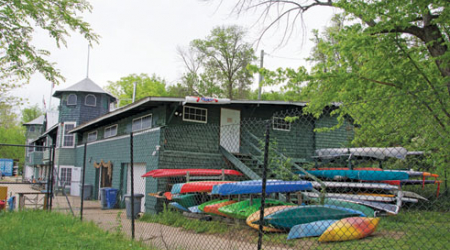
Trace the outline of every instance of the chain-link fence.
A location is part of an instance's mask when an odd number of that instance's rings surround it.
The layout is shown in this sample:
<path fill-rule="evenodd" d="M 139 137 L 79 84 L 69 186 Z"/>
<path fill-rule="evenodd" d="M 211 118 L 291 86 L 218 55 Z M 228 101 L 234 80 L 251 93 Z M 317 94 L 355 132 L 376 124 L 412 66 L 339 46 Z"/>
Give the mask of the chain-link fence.
<path fill-rule="evenodd" d="M 159 127 L 76 146 L 75 160 L 78 169 L 65 167 L 56 160 L 53 174 L 46 175 L 54 178 L 52 211 L 62 211 L 79 216 L 83 220 L 92 220 L 106 230 L 119 231 L 157 248 L 166 249 L 448 249 L 450 241 L 450 202 L 447 181 L 450 145 L 447 128 L 426 119 L 426 114 L 413 114 L 421 110 L 392 110 L 379 106 L 361 104 L 341 105 L 326 109 L 319 115 L 313 115 L 300 108 L 274 113 L 270 119 L 253 119 L 243 118 L 226 120 L 220 124 L 202 124 Z M 32 187 L 36 181 L 32 180 L 27 187 Z"/>

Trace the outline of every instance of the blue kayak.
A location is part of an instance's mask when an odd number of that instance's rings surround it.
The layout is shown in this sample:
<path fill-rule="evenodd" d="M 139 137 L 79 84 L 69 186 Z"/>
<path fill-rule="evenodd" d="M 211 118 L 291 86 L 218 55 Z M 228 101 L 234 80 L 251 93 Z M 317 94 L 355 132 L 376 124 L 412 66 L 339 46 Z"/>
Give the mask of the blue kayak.
<path fill-rule="evenodd" d="M 410 177 L 406 172 L 384 171 L 359 170 L 358 170 L 311 170 L 307 172 L 317 177 L 332 179 L 339 177 L 345 177 L 350 179 L 359 180 L 371 181 L 392 180 L 406 180 Z M 298 174 L 303 174 L 300 172 L 295 172 Z"/>
<path fill-rule="evenodd" d="M 178 203 L 176 202 L 172 202 L 168 204 L 168 206 L 182 212 L 190 212 L 190 210 L 184 207 Z"/>
<path fill-rule="evenodd" d="M 175 184 L 172 186 L 171 193 L 174 194 L 180 194 L 181 188 L 185 183 L 179 183 Z"/>
<path fill-rule="evenodd" d="M 321 221 L 317 221 L 309 223 L 296 225 L 291 228 L 288 235 L 287 240 L 292 239 L 308 237 L 316 237 L 322 235 L 325 230 L 337 220 L 319 220 Z"/>
<path fill-rule="evenodd" d="M 262 193 L 262 180 L 254 180 L 252 181 L 247 181 L 232 183 L 228 183 L 214 186 L 212 190 L 211 194 L 226 195 L 251 194 L 255 194 Z M 307 181 L 291 181 L 271 180 L 266 181 L 266 194 L 277 193 L 285 193 L 301 191 L 306 190 L 312 190 L 312 184 Z"/>

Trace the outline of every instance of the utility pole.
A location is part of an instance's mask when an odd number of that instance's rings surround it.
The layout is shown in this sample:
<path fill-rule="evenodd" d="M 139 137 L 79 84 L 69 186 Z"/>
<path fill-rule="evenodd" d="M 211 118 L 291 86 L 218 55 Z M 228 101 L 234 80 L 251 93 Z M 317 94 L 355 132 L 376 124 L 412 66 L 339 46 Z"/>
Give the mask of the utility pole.
<path fill-rule="evenodd" d="M 259 85 L 258 92 L 258 101 L 261 100 L 261 96 L 262 88 L 261 83 L 263 79 L 263 77 L 260 71 L 259 75 L 259 79 L 258 84 Z M 260 68 L 263 68 L 264 50 L 261 50 L 260 61 Z"/>
<path fill-rule="evenodd" d="M 137 82 L 136 81 L 133 83 L 134 87 L 133 85 L 133 90 L 132 103 L 136 102 L 135 101 L 136 94 L 136 90 Z"/>

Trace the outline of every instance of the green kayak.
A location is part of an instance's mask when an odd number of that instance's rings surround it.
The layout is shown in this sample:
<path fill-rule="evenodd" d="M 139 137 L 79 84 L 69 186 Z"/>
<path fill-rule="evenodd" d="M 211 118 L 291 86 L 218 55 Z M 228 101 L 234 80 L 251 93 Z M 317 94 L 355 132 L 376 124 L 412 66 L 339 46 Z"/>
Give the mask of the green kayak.
<path fill-rule="evenodd" d="M 333 205 L 338 207 L 347 208 L 360 211 L 367 217 L 374 217 L 375 212 L 373 209 L 366 206 L 350 202 L 343 201 L 339 200 L 331 199 L 325 199 L 325 204 L 329 205 Z"/>
<path fill-rule="evenodd" d="M 177 202 L 180 205 L 186 208 L 188 208 L 200 204 L 201 200 L 201 195 L 199 194 L 187 194 L 185 195 L 181 195 L 173 196 L 172 199 L 173 202 Z"/>
<path fill-rule="evenodd" d="M 219 212 L 223 213 L 231 217 L 239 219 L 245 219 L 252 214 L 260 209 L 261 205 L 261 200 L 262 199 L 258 198 L 253 200 L 252 204 L 250 204 L 250 200 L 246 200 L 239 202 L 223 207 L 219 208 Z M 285 202 L 273 199 L 265 199 L 265 208 L 267 209 L 268 207 L 286 205 L 295 205 L 295 204 L 287 202 Z"/>
<path fill-rule="evenodd" d="M 334 208 L 318 205 L 310 205 L 306 206 L 299 206 L 287 208 L 264 217 L 263 221 L 256 221 L 252 224 L 261 224 L 264 226 L 268 226 L 269 224 L 275 228 L 279 229 L 290 230 L 293 226 L 317 221 L 322 220 L 337 220 L 348 217 L 358 217 L 361 215 L 359 213 L 351 212 L 340 209 Z"/>

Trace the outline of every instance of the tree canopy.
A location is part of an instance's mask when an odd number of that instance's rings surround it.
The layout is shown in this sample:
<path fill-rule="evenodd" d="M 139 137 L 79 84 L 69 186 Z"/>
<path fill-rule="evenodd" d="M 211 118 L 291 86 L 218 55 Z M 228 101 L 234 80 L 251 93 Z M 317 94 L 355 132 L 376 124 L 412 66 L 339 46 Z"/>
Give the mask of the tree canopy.
<path fill-rule="evenodd" d="M 119 106 L 124 106 L 132 102 L 134 87 L 134 83 L 136 83 L 136 94 L 135 99 L 136 101 L 142 98 L 150 96 L 167 96 L 169 95 L 166 90 L 166 84 L 165 80 L 153 74 L 150 78 L 147 74 L 131 74 L 131 75 L 124 77 L 117 81 L 109 81 L 108 85 L 104 88 L 117 97 L 119 101 Z"/>
<path fill-rule="evenodd" d="M 251 44 L 244 42 L 245 32 L 240 26 L 230 26 L 226 27 L 217 27 L 212 30 L 210 35 L 203 39 L 197 39 L 192 41 L 188 51 L 179 50 L 179 54 L 185 64 L 188 71 L 182 78 L 183 83 L 191 93 L 193 89 L 202 95 L 209 96 L 226 97 L 232 99 L 240 99 L 248 97 L 251 83 L 253 79 L 252 73 L 247 69 L 247 65 L 252 63 L 256 59 Z"/>
<path fill-rule="evenodd" d="M 0 75 L 0 94 L 7 92 L 27 82 L 34 73 L 40 73 L 51 83 L 58 84 L 64 78 L 56 68 L 54 63 L 51 62 L 46 58 L 51 52 L 33 46 L 33 35 L 36 28 L 48 32 L 49 37 L 54 40 L 58 48 L 62 45 L 67 46 L 67 39 L 70 35 L 69 30 L 75 31 L 81 34 L 90 43 L 98 41 L 99 36 L 93 32 L 89 24 L 82 19 L 80 14 L 86 11 L 91 11 L 91 6 L 86 0 L 38 0 L 28 1 L 6 0 L 0 0 L 0 67 L 2 72 Z"/>

